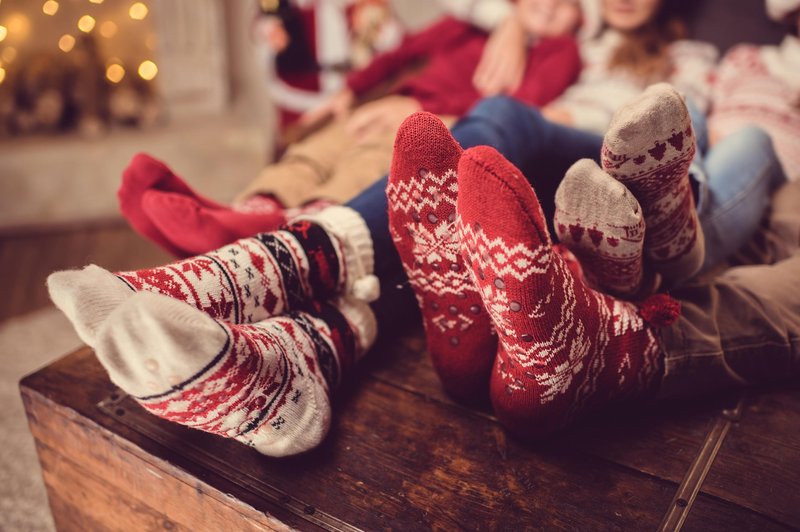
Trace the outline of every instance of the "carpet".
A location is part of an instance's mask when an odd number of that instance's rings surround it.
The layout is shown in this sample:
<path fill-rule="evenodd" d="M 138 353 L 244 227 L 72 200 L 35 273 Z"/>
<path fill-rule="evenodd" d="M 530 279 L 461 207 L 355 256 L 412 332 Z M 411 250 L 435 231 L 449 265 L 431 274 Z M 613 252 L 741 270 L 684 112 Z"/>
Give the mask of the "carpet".
<path fill-rule="evenodd" d="M 0 323 L 0 405 L 4 405 L 0 412 L 0 494 L 0 531 L 12 531 L 19 532 L 56 530 L 51 517 L 33 439 L 29 432 L 27 421 L 19 392 L 18 383 L 21 378 L 80 346 L 81 342 L 65 317 L 56 308 L 48 308 Z"/>

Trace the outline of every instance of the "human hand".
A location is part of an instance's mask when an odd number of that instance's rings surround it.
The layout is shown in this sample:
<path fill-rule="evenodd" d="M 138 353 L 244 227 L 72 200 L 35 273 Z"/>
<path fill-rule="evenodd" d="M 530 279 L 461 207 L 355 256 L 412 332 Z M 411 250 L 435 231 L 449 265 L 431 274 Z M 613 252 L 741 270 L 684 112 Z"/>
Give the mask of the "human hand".
<path fill-rule="evenodd" d="M 548 105 L 541 110 L 543 116 L 550 121 L 556 123 L 568 126 L 572 126 L 574 124 L 574 120 L 572 114 L 569 110 L 563 108 L 556 105 Z"/>
<path fill-rule="evenodd" d="M 493 31 L 484 48 L 481 58 L 473 76 L 473 86 L 484 96 L 492 96 L 502 93 L 513 93 L 521 84 L 525 69 L 527 56 L 525 32 L 514 16 L 510 16 Z"/>
<path fill-rule="evenodd" d="M 353 92 L 349 88 L 344 88 L 332 96 L 327 100 L 318 106 L 306 112 L 300 117 L 299 121 L 300 125 L 309 126 L 332 116 L 336 119 L 340 119 L 344 117 L 348 114 L 355 99 Z"/>
<path fill-rule="evenodd" d="M 405 118 L 415 112 L 423 110 L 420 104 L 416 99 L 406 96 L 388 96 L 363 105 L 353 112 L 346 125 L 347 132 L 355 137 L 358 143 L 362 143 L 368 140 L 373 135 L 389 131 L 393 132 L 397 130 Z"/>
<path fill-rule="evenodd" d="M 257 39 L 265 43 L 275 55 L 288 48 L 290 37 L 284 26 L 282 21 L 277 16 L 263 16 L 256 19 L 254 32 Z"/>

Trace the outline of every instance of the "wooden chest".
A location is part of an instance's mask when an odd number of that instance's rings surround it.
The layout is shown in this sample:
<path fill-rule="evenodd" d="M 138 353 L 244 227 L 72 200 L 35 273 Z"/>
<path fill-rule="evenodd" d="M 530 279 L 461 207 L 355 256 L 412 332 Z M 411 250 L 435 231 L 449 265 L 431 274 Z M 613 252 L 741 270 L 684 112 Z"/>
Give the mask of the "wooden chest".
<path fill-rule="evenodd" d="M 333 429 L 321 447 L 300 457 L 269 459 L 240 444 L 162 421 L 144 412 L 136 403 L 113 387 L 89 348 L 81 349 L 23 380 L 20 386 L 39 455 L 55 522 L 60 530 L 252 530 L 287 529 L 375 530 L 540 529 L 601 530 L 611 529 L 780 530 L 800 527 L 800 390 L 786 388 L 748 396 L 737 395 L 615 412 L 596 417 L 535 447 L 510 439 L 486 411 L 466 409 L 443 396 L 424 351 L 420 333 L 389 345 L 378 346 L 339 396 Z"/>

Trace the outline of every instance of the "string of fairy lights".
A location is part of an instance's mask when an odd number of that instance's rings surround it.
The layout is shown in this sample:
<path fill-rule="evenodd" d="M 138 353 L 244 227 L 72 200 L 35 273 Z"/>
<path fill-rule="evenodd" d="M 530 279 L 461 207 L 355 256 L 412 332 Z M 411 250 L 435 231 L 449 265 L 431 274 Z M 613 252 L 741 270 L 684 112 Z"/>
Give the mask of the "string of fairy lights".
<path fill-rule="evenodd" d="M 30 31 L 30 21 L 27 16 L 21 13 L 13 13 L 4 19 L 0 20 L 0 85 L 4 82 L 7 76 L 7 66 L 16 59 L 18 52 L 16 47 L 2 44 L 14 36 L 16 41 L 22 41 Z M 63 33 L 57 40 L 56 45 L 61 52 L 68 54 L 75 48 L 78 33 L 91 34 L 95 32 L 105 39 L 113 39 L 117 34 L 120 26 L 112 19 L 99 20 L 91 14 L 87 13 L 78 17 L 74 24 L 75 31 Z M 111 58 L 106 65 L 105 76 L 108 81 L 114 84 L 120 83 L 131 70 L 145 81 L 152 81 L 158 73 L 158 65 L 151 59 L 145 59 L 137 64 L 125 65 L 121 59 Z M 148 16 L 150 10 L 144 2 L 136 1 L 129 5 L 127 15 L 134 21 L 144 21 Z M 64 13 L 61 4 L 71 0 L 45 0 L 41 5 L 42 17 L 58 17 L 60 12 Z M 107 0 L 81 0 L 93 4 L 102 4 Z M 76 3 L 72 0 L 71 5 Z"/>

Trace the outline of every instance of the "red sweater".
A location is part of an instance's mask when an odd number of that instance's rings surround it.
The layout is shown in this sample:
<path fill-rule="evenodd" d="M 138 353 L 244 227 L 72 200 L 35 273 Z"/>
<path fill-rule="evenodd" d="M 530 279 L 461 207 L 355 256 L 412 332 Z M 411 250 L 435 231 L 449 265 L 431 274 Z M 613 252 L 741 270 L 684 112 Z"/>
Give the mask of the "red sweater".
<path fill-rule="evenodd" d="M 445 18 L 422 31 L 407 36 L 395 50 L 376 56 L 369 65 L 348 75 L 347 85 L 356 95 L 360 95 L 414 63 L 422 61 L 426 64 L 421 70 L 399 81 L 392 89 L 392 93 L 412 97 L 419 101 L 424 110 L 441 115 L 463 115 L 483 96 L 473 87 L 472 78 L 488 38 L 485 32 L 453 18 Z M 544 106 L 559 95 L 577 79 L 581 66 L 578 45 L 573 37 L 539 40 L 529 51 L 528 62 L 521 86 L 511 96 L 529 105 Z"/>

